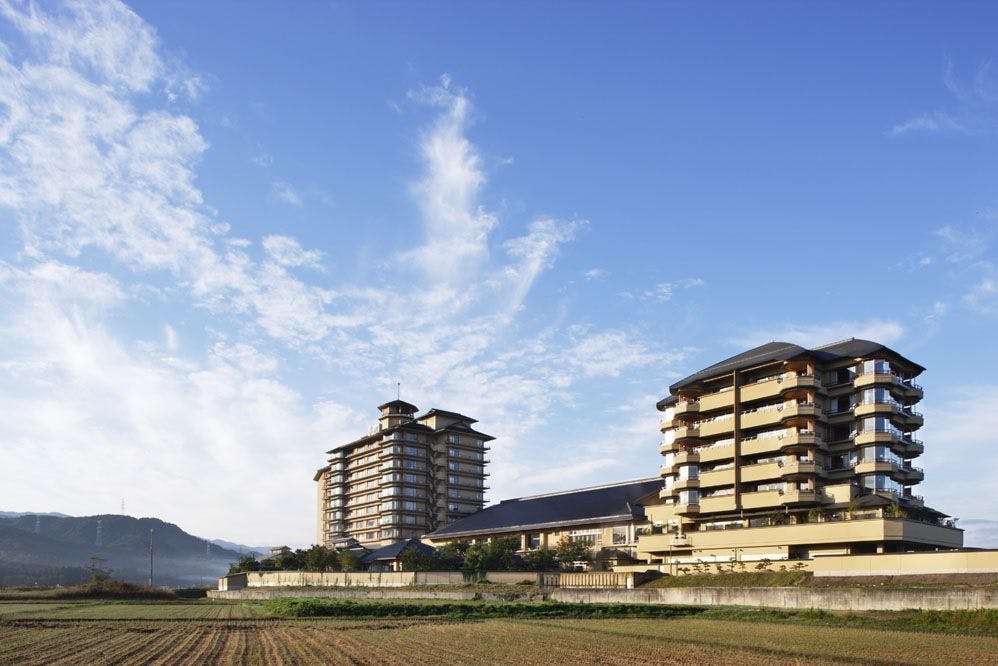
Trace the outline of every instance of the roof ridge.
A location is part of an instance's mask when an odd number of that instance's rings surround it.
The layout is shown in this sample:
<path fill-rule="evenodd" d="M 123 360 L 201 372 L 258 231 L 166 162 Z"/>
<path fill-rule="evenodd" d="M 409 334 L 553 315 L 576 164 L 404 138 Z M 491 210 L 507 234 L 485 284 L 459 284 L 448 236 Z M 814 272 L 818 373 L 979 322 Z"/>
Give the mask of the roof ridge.
<path fill-rule="evenodd" d="M 850 337 L 839 340 L 822 345 L 814 347 L 813 350 L 823 349 L 844 343 L 856 340 L 855 335 Z"/>
<path fill-rule="evenodd" d="M 536 499 L 546 497 L 556 496 L 601 489 L 641 483 L 657 480 L 661 480 L 661 477 L 655 476 L 599 485 L 540 494 L 513 498 L 502 500 L 499 504 L 516 501 Z"/>

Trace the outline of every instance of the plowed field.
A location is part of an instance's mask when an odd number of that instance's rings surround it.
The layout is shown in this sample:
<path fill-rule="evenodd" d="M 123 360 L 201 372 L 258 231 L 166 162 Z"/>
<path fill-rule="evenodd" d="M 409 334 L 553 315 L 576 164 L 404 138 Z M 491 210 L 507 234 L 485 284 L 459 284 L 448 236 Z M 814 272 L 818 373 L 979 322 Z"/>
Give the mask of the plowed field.
<path fill-rule="evenodd" d="M 490 664 L 699 664 L 710 663 L 763 664 L 977 664 L 998 663 L 998 638 L 992 637 L 696 619 L 517 619 L 453 620 L 438 618 L 376 620 L 302 620 L 263 618 L 260 610 L 250 605 L 174 604 L 123 604 L 92 602 L 77 604 L 0 604 L 0 664 L 107 664 L 130 663 L 178 664 Z"/>

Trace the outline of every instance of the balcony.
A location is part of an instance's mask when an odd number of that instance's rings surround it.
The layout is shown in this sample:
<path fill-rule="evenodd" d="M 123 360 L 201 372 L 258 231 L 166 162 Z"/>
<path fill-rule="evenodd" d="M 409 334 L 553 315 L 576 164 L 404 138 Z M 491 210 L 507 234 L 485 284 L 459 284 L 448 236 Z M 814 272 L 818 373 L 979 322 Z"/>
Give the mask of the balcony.
<path fill-rule="evenodd" d="M 909 428 L 918 428 L 924 425 L 924 418 L 922 414 L 908 407 L 899 407 L 897 411 L 897 417 L 903 424 Z"/>
<path fill-rule="evenodd" d="M 781 500 L 783 504 L 813 503 L 820 502 L 827 499 L 825 495 L 816 490 L 788 490 L 783 493 Z"/>
<path fill-rule="evenodd" d="M 659 430 L 664 431 L 672 428 L 674 424 L 674 419 L 670 418 L 666 419 L 667 418 L 662 418 L 659 422 Z"/>
<path fill-rule="evenodd" d="M 681 425 L 673 428 L 674 437 L 674 441 L 678 441 L 686 439 L 694 439 L 699 438 L 700 434 L 699 426 L 695 425 Z"/>
<path fill-rule="evenodd" d="M 677 478 L 673 484 L 673 491 L 679 491 L 693 489 L 698 489 L 700 486 L 700 481 L 698 478 L 694 479 L 687 479 Z"/>
<path fill-rule="evenodd" d="M 735 503 L 733 493 L 728 495 L 717 495 L 700 498 L 700 510 L 704 513 L 730 512 L 735 510 Z"/>
<path fill-rule="evenodd" d="M 818 378 L 813 375 L 786 373 L 779 381 L 781 385 L 781 391 L 785 392 L 796 389 L 805 389 L 820 390 L 822 387 Z"/>
<path fill-rule="evenodd" d="M 674 416 L 695 415 L 699 414 L 699 402 L 695 400 L 679 400 L 674 406 Z"/>
<path fill-rule="evenodd" d="M 729 408 L 733 405 L 733 390 L 729 390 L 703 395 L 698 400 L 701 414 L 702 413 L 726 407 Z"/>
<path fill-rule="evenodd" d="M 701 463 L 708 462 L 714 462 L 733 458 L 734 452 L 733 442 L 721 445 L 700 447 L 698 451 Z"/>
<path fill-rule="evenodd" d="M 821 413 L 814 403 L 801 401 L 799 402 L 791 402 L 786 404 L 782 412 L 782 419 L 785 421 L 792 418 L 805 417 L 816 418 Z"/>
<path fill-rule="evenodd" d="M 855 434 L 854 441 L 857 446 L 886 443 L 887 444 L 896 444 L 902 441 L 901 436 L 896 432 L 886 431 L 869 431 Z"/>
<path fill-rule="evenodd" d="M 660 445 L 660 454 L 664 455 L 675 452 L 679 450 L 679 446 L 675 441 L 669 442 L 665 442 L 663 441 Z"/>
<path fill-rule="evenodd" d="M 854 468 L 854 473 L 859 474 L 879 473 L 886 474 L 892 474 L 896 472 L 899 466 L 896 463 L 884 460 L 875 460 L 873 461 L 862 461 L 857 463 Z"/>
<path fill-rule="evenodd" d="M 782 417 L 786 407 L 783 403 L 777 406 L 766 407 L 753 411 L 743 412 L 740 416 L 740 426 L 744 429 L 759 427 L 778 424 Z"/>
<path fill-rule="evenodd" d="M 924 443 L 920 440 L 907 437 L 902 437 L 897 439 L 898 447 L 898 451 L 901 456 L 905 458 L 912 458 L 920 456 L 924 453 Z"/>
<path fill-rule="evenodd" d="M 904 484 L 909 485 L 919 483 L 924 480 L 924 471 L 922 468 L 909 466 L 903 466 L 898 469 L 898 475 Z"/>
<path fill-rule="evenodd" d="M 782 505 L 782 501 L 783 491 L 777 490 L 767 490 L 763 491 L 751 492 L 742 493 L 741 498 L 742 509 L 753 509 L 760 508 L 777 507 Z"/>
<path fill-rule="evenodd" d="M 741 468 L 741 481 L 744 483 L 752 483 L 772 479 L 776 479 L 780 478 L 783 472 L 783 463 L 774 461 L 760 464 L 748 465 Z"/>
<path fill-rule="evenodd" d="M 857 375 L 853 381 L 853 388 L 860 389 L 871 387 L 877 384 L 886 384 L 890 385 L 895 383 L 895 375 L 888 373 L 872 373 Z"/>
<path fill-rule="evenodd" d="M 667 499 L 674 496 L 676 494 L 671 487 L 664 487 L 659 491 L 658 495 L 660 499 Z"/>
<path fill-rule="evenodd" d="M 699 504 L 695 503 L 691 503 L 689 504 L 676 504 L 676 513 L 680 515 L 696 515 L 700 513 L 700 508 Z"/>
<path fill-rule="evenodd" d="M 700 471 L 700 487 L 703 488 L 730 485 L 734 484 L 734 471 L 732 467 L 726 469 L 711 471 Z"/>
<path fill-rule="evenodd" d="M 800 446 L 816 446 L 823 449 L 825 443 L 822 438 L 812 431 L 800 431 L 796 429 L 792 429 L 786 436 L 780 439 L 781 447 L 786 448 Z"/>
<path fill-rule="evenodd" d="M 854 407 L 853 412 L 856 418 L 877 415 L 893 415 L 896 411 L 894 404 L 889 402 L 873 402 L 859 404 Z"/>
<path fill-rule="evenodd" d="M 676 466 L 693 464 L 697 464 L 700 460 L 700 456 L 697 451 L 681 450 L 674 454 L 674 465 Z"/>
<path fill-rule="evenodd" d="M 924 396 L 924 392 L 921 386 L 916 383 L 912 380 L 905 380 L 895 376 L 895 389 L 901 392 L 902 395 L 907 399 L 915 401 L 921 400 Z"/>
<path fill-rule="evenodd" d="M 767 453 L 777 453 L 782 448 L 784 440 L 777 437 L 763 437 L 765 438 L 745 439 L 741 441 L 740 452 L 742 456 L 752 456 Z"/>
<path fill-rule="evenodd" d="M 812 461 L 804 461 L 792 460 L 785 463 L 782 469 L 782 476 L 787 477 L 799 475 L 824 474 L 824 470 L 818 466 L 816 462 Z"/>

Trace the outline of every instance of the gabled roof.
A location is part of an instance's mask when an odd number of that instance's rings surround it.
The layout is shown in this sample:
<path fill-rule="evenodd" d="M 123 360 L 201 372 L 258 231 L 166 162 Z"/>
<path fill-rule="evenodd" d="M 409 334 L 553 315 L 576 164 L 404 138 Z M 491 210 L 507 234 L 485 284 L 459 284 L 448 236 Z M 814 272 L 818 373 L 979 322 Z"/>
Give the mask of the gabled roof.
<path fill-rule="evenodd" d="M 855 338 L 851 338 L 812 349 L 808 349 L 792 343 L 777 341 L 767 343 L 738 354 L 690 375 L 670 386 L 671 393 L 725 373 L 751 368 L 775 361 L 786 361 L 800 357 L 813 357 L 824 362 L 879 355 L 890 356 L 913 368 L 916 375 L 922 372 L 925 368 L 913 362 L 886 346 L 876 342 Z M 660 411 L 670 404 L 671 395 L 656 404 Z"/>
<path fill-rule="evenodd" d="M 435 551 L 432 547 L 422 543 L 419 539 L 415 538 L 394 543 L 375 550 L 368 553 L 361 558 L 362 563 L 368 564 L 376 561 L 395 560 L 405 550 L 409 548 L 415 548 L 428 555 L 432 555 Z"/>
<path fill-rule="evenodd" d="M 544 529 L 556 527 L 631 520 L 644 518 L 644 509 L 636 503 L 662 487 L 662 478 L 656 477 L 547 494 L 505 500 L 435 531 L 426 537 L 433 539 L 519 531 L 530 529 Z"/>
<path fill-rule="evenodd" d="M 438 415 L 455 418 L 471 423 L 476 423 L 478 420 L 456 412 L 447 411 L 435 408 L 432 408 L 424 414 L 418 417 L 417 420 L 421 420 L 436 415 Z"/>

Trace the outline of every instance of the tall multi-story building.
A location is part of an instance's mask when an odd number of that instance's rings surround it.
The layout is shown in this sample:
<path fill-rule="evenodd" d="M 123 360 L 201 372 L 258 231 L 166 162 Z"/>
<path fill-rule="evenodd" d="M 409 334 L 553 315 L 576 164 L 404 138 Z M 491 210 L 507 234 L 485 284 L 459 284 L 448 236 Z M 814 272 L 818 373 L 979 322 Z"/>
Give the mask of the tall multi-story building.
<path fill-rule="evenodd" d="M 945 515 L 928 507 L 914 489 L 925 477 L 922 469 L 911 464 L 925 448 L 916 434 L 924 419 L 915 408 L 924 390 L 913 380 L 925 369 L 882 344 L 853 338 L 814 349 L 774 341 L 717 363 L 670 386 L 670 395 L 660 401 L 664 484 L 658 505 L 645 507 L 654 533 L 640 536 L 637 552 L 650 562 L 679 562 L 809 558 L 817 555 L 870 553 L 961 547 L 962 534 Z"/>
<path fill-rule="evenodd" d="M 480 510 L 484 500 L 487 443 L 495 438 L 473 429 L 476 420 L 458 413 L 433 409 L 418 417 L 416 406 L 399 399 L 380 405 L 378 422 L 366 436 L 328 451 L 328 464 L 317 471 L 314 478 L 317 484 L 317 543 L 327 545 L 358 544 L 368 548 L 376 548 L 423 535 Z"/>

